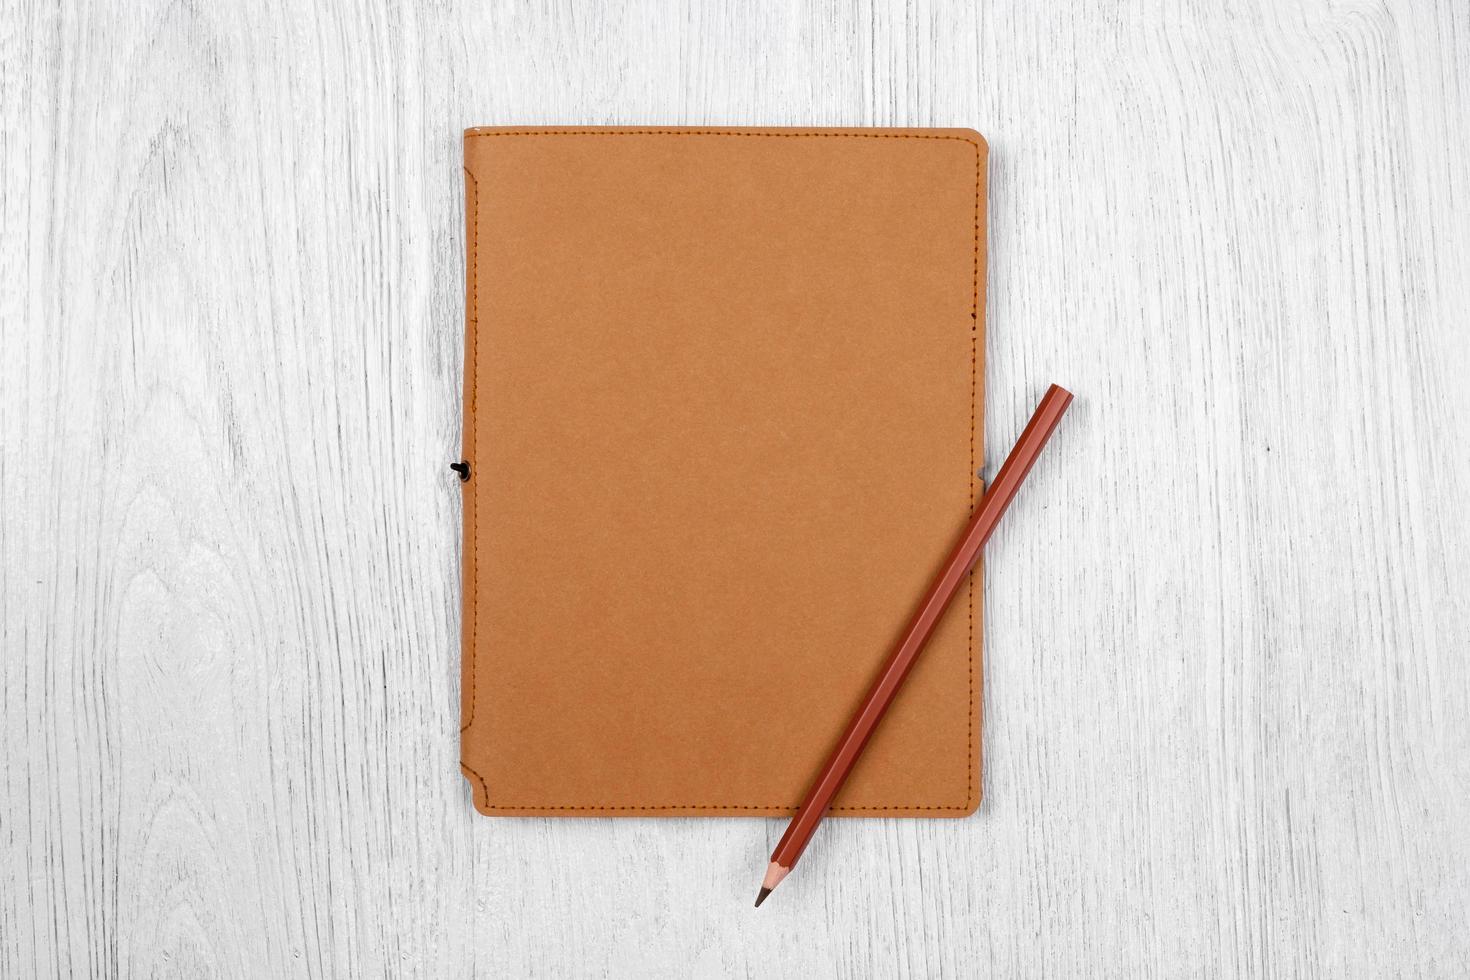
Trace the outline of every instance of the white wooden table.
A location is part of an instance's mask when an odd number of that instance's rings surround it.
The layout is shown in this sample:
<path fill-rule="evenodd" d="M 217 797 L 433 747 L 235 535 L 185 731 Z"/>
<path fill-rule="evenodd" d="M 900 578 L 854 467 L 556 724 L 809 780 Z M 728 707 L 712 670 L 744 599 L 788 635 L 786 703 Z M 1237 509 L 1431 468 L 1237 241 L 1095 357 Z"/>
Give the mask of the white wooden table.
<path fill-rule="evenodd" d="M 0 38 L 0 976 L 346 977 L 1465 976 L 1470 964 L 1470 10 L 1462 0 L 1229 0 L 1225 2 L 601 3 L 104 3 L 4 0 Z M 835 821 L 772 903 L 749 908 L 777 820 L 484 820 L 457 771 L 458 487 L 446 466 L 458 449 L 463 290 L 461 128 L 506 123 L 966 125 L 991 139 L 987 443 L 992 468 L 1049 380 L 1079 393 L 1073 412 L 988 552 L 984 804 L 972 819 Z"/>

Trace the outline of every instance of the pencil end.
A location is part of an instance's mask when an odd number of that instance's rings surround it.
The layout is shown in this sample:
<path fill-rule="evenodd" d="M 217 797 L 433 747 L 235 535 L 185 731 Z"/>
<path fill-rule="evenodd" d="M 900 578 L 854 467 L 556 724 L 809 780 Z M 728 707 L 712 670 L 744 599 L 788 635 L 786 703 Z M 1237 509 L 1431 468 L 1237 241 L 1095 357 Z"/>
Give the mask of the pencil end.
<path fill-rule="evenodd" d="M 791 869 L 773 861 L 769 864 L 754 906 L 759 907 L 777 885 L 781 882 Z"/>

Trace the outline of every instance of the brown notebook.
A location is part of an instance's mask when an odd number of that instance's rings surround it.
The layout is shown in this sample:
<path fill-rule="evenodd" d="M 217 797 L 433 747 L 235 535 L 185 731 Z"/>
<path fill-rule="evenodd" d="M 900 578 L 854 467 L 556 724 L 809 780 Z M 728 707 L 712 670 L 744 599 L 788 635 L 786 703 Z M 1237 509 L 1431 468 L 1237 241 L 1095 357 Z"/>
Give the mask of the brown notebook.
<path fill-rule="evenodd" d="M 978 499 L 982 436 L 986 143 L 971 130 L 486 128 L 465 133 L 467 296 L 464 456 L 472 468 L 464 486 L 462 763 L 477 810 L 492 815 L 791 815 Z M 980 800 L 980 583 L 973 579 L 946 617 L 833 809 L 837 814 L 956 816 L 972 812 Z"/>

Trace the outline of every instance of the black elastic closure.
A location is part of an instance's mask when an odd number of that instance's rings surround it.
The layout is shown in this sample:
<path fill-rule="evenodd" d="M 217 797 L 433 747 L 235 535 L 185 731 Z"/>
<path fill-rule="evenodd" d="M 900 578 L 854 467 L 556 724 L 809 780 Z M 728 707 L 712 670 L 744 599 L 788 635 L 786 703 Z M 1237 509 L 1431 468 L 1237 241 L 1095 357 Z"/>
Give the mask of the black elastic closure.
<path fill-rule="evenodd" d="M 468 482 L 471 474 L 470 465 L 467 460 L 463 460 L 457 463 L 451 463 L 449 468 L 457 473 L 461 482 Z"/>

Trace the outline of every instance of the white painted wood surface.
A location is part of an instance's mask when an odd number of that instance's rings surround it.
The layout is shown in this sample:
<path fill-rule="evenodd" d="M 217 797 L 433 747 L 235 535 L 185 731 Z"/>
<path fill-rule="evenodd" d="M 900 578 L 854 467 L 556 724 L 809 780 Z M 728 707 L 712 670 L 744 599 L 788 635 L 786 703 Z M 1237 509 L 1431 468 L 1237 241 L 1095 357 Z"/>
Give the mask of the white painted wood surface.
<path fill-rule="evenodd" d="M 0 746 L 0 976 L 750 976 L 1466 976 L 1470 962 L 1470 11 L 1463 0 L 1231 0 L 1227 2 L 597 3 L 99 3 L 4 0 L 0 22 Z M 992 140 L 987 456 L 993 467 L 1048 380 L 1074 387 L 1079 402 L 989 551 L 984 806 L 967 821 L 845 821 L 828 827 L 794 878 L 757 914 L 749 903 L 780 822 L 752 820 L 489 820 L 475 816 L 457 767 L 458 489 L 446 467 L 458 448 L 463 283 L 460 129 L 476 123 L 974 125 Z"/>

